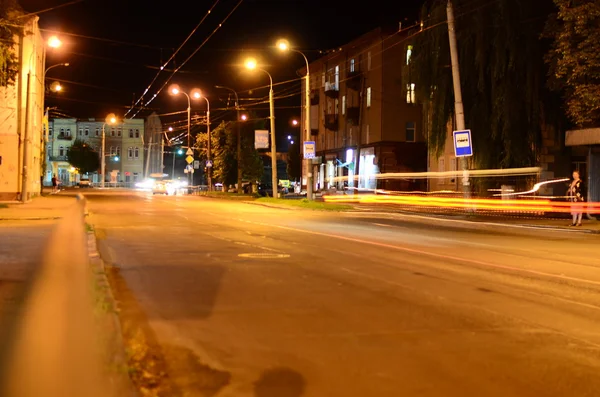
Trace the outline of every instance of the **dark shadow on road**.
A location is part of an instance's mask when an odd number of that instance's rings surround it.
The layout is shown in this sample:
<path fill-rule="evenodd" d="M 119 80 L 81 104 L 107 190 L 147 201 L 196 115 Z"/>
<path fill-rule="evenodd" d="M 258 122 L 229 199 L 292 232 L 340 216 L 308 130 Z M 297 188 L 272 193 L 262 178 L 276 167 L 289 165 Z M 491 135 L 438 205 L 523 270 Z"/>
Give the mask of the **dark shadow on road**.
<path fill-rule="evenodd" d="M 254 397 L 299 397 L 303 395 L 306 387 L 306 382 L 304 377 L 298 372 L 288 368 L 282 367 L 266 370 L 254 385 Z"/>

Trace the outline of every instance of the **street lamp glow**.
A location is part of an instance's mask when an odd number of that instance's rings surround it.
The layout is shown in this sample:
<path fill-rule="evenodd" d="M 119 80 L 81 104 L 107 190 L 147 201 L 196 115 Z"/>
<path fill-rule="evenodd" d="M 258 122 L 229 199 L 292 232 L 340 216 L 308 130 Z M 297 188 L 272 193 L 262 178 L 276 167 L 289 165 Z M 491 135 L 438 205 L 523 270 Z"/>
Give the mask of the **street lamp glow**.
<path fill-rule="evenodd" d="M 50 90 L 54 92 L 58 92 L 62 91 L 62 87 L 60 83 L 56 81 L 52 83 L 50 87 Z"/>
<path fill-rule="evenodd" d="M 257 63 L 256 59 L 252 58 L 247 58 L 244 64 L 247 69 L 251 70 L 256 69 L 257 65 Z"/>
<path fill-rule="evenodd" d="M 191 92 L 191 96 L 195 99 L 201 99 L 202 97 L 202 93 L 200 89 L 193 89 Z"/>
<path fill-rule="evenodd" d="M 169 87 L 169 93 L 173 95 L 177 95 L 181 92 L 180 87 L 176 84 L 174 84 Z"/>
<path fill-rule="evenodd" d="M 177 152 L 177 154 L 182 155 L 183 154 L 183 150 L 181 149 L 180 148 Z"/>
<path fill-rule="evenodd" d="M 285 51 L 289 50 L 289 43 L 288 41 L 284 39 L 280 39 L 277 43 L 278 50 Z"/>
<path fill-rule="evenodd" d="M 54 35 L 50 37 L 49 38 L 47 43 L 49 47 L 53 48 L 57 48 L 61 46 L 62 45 L 62 41 L 56 36 Z"/>
<path fill-rule="evenodd" d="M 298 124 L 298 120 L 294 119 L 293 121 L 292 119 L 292 124 L 295 126 L 299 125 Z"/>
<path fill-rule="evenodd" d="M 116 124 L 117 120 L 117 118 L 115 114 L 112 113 L 108 115 L 107 116 L 105 120 L 107 124 Z"/>
<path fill-rule="evenodd" d="M 168 127 L 168 131 L 171 132 L 173 131 L 173 127 L 169 126 L 171 127 Z"/>
<path fill-rule="evenodd" d="M 292 135 L 288 135 L 287 139 L 288 137 L 288 140 L 291 140 L 292 137 L 290 136 Z"/>
<path fill-rule="evenodd" d="M 240 117 L 240 118 L 242 121 L 246 121 L 248 118 L 249 117 L 245 114 L 242 114 Z"/>
<path fill-rule="evenodd" d="M 114 161 L 119 161 L 119 156 L 115 156 L 114 159 Z"/>

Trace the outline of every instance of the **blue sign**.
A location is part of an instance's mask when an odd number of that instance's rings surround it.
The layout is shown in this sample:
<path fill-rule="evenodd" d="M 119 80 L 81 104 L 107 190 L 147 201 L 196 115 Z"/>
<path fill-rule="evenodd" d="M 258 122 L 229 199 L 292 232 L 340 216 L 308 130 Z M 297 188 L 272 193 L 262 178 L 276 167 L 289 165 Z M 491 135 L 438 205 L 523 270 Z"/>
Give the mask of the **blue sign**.
<path fill-rule="evenodd" d="M 211 168 L 213 165 L 213 164 L 212 160 L 206 160 L 206 166 L 207 168 Z"/>
<path fill-rule="evenodd" d="M 455 154 L 456 157 L 465 157 L 472 156 L 473 152 L 471 136 L 471 130 L 463 130 L 459 131 L 453 131 L 453 138 Z"/>
<path fill-rule="evenodd" d="M 304 141 L 303 145 L 304 149 L 304 159 L 310 159 L 315 158 L 316 154 L 315 141 Z"/>

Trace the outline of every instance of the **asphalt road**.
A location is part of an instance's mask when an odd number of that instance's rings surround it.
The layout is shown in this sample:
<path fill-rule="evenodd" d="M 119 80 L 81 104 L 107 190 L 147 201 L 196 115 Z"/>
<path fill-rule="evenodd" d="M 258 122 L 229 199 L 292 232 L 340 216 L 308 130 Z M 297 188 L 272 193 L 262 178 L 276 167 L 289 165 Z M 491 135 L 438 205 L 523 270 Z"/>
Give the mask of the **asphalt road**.
<path fill-rule="evenodd" d="M 280 397 L 321 396 L 363 397 L 368 396 L 499 396 L 597 396 L 600 389 L 600 240 L 598 236 L 511 228 L 470 227 L 437 221 L 411 221 L 392 214 L 336 213 L 268 208 L 259 205 L 192 197 L 161 197 L 141 193 L 109 194 L 89 192 L 89 206 L 105 260 L 118 267 L 124 284 L 143 312 L 172 378 L 182 395 Z"/>

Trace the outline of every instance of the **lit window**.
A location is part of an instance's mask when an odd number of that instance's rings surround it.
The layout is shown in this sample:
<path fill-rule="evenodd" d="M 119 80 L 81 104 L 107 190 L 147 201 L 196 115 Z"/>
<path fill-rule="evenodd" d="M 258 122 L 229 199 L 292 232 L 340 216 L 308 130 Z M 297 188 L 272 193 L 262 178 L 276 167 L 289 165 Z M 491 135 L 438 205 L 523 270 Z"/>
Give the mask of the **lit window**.
<path fill-rule="evenodd" d="M 406 141 L 409 142 L 413 142 L 415 141 L 416 133 L 416 123 L 414 122 L 407 122 L 405 132 L 406 130 Z"/>
<path fill-rule="evenodd" d="M 366 103 L 367 107 L 371 107 L 371 87 L 367 87 L 367 94 Z"/>
<path fill-rule="evenodd" d="M 406 103 L 411 104 L 417 103 L 415 101 L 415 84 L 413 83 L 409 84 L 408 83 L 406 87 L 407 89 Z"/>
<path fill-rule="evenodd" d="M 350 72 L 355 72 L 355 59 L 351 59 L 350 62 Z"/>
<path fill-rule="evenodd" d="M 346 96 L 344 96 L 346 95 L 342 96 L 342 114 L 345 114 L 346 106 Z"/>
<path fill-rule="evenodd" d="M 410 45 L 407 47 L 406 58 L 406 64 L 409 65 L 411 60 L 412 53 L 413 47 L 414 46 Z"/>

